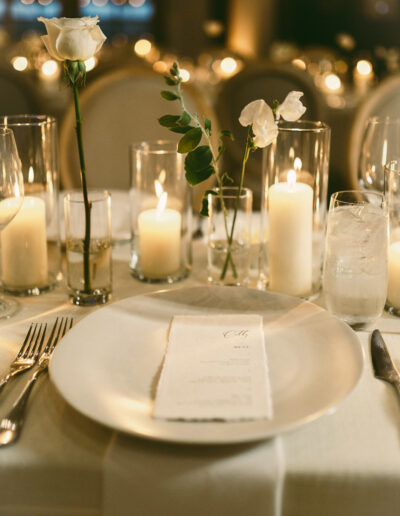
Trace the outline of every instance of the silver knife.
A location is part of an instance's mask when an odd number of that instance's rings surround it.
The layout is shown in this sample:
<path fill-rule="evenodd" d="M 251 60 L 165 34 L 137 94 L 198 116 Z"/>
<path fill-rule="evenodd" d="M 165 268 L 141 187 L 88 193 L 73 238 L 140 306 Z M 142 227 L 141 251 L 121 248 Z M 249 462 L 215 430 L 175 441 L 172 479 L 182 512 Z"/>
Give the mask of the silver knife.
<path fill-rule="evenodd" d="M 371 338 L 371 356 L 375 377 L 390 383 L 395 387 L 399 396 L 400 396 L 400 374 L 396 366 L 393 361 L 391 356 L 379 330 L 375 329 L 373 332 Z"/>

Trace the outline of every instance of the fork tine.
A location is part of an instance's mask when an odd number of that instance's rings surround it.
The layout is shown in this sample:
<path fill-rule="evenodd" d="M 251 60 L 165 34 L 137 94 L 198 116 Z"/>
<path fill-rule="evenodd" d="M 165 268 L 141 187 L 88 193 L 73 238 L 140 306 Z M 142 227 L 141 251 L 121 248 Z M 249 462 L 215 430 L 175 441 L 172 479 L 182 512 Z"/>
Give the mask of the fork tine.
<path fill-rule="evenodd" d="M 33 334 L 31 338 L 32 331 L 34 333 L 36 330 L 37 323 L 31 323 L 31 324 L 27 333 L 26 336 L 17 356 L 17 358 L 19 358 L 24 355 L 24 358 L 26 358 L 25 352 L 26 354 L 28 351 L 34 335 Z"/>
<path fill-rule="evenodd" d="M 47 330 L 47 323 L 43 325 L 40 325 L 44 328 L 43 329 L 40 340 L 39 339 L 39 334 L 36 341 L 34 350 L 34 354 L 33 358 L 36 360 L 38 359 L 39 355 L 42 351 L 46 332 Z"/>
<path fill-rule="evenodd" d="M 44 353 L 48 353 L 50 348 L 50 346 L 56 331 L 58 325 L 59 317 L 57 317 L 55 322 L 52 328 L 51 332 L 44 350 Z"/>
<path fill-rule="evenodd" d="M 46 328 L 47 325 L 45 325 L 37 323 L 36 325 L 35 332 L 34 336 L 33 336 L 28 354 L 28 358 L 37 358 L 38 354 L 37 351 L 40 345 L 43 341 Z M 37 333 L 36 331 L 37 328 Z"/>
<path fill-rule="evenodd" d="M 72 325 L 73 321 L 72 317 L 70 321 L 69 321 L 68 317 L 66 317 L 61 319 L 59 327 L 57 334 L 54 339 L 50 348 L 49 352 L 52 353 L 55 347 L 59 341 L 65 334 L 68 328 L 69 329 Z"/>

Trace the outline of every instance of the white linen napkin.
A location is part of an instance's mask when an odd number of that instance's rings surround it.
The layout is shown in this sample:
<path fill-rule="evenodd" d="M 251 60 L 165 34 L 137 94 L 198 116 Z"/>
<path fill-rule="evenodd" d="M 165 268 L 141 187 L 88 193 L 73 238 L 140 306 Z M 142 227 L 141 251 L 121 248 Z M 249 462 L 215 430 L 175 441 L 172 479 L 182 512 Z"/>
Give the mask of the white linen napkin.
<path fill-rule="evenodd" d="M 257 443 L 226 446 L 183 446 L 153 442 L 135 438 L 117 433 L 110 444 L 103 466 L 103 499 L 101 516 L 117 516 L 133 514 L 147 516 L 175 516 L 179 515 L 202 516 L 206 514 L 212 516 L 281 516 L 285 463 L 282 441 L 280 437 Z"/>
<path fill-rule="evenodd" d="M 236 420 L 269 418 L 272 414 L 272 408 L 263 330 L 263 321 L 261 315 L 251 314 L 240 314 L 230 315 L 224 314 L 211 316 L 203 315 L 177 316 L 173 318 L 170 329 L 167 350 L 161 375 L 158 386 L 153 415 L 156 418 L 192 420 Z"/>

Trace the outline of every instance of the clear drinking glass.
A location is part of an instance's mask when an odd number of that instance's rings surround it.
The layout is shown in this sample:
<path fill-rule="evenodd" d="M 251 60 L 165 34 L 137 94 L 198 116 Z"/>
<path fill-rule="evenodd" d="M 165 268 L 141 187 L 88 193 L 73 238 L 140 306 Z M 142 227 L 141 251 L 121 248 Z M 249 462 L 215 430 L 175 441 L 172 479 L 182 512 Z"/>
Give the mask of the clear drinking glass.
<path fill-rule="evenodd" d="M 191 200 L 184 169 L 184 156 L 177 152 L 177 143 L 170 141 L 156 141 L 154 142 L 143 142 L 131 145 L 131 179 L 130 198 L 132 235 L 130 269 L 133 276 L 140 280 L 152 283 L 172 283 L 187 277 L 191 268 L 191 255 L 192 215 Z"/>
<path fill-rule="evenodd" d="M 15 276 L 3 273 L 1 277 L 2 286 L 6 291 L 15 295 L 37 295 L 54 287 L 61 278 L 61 250 L 58 202 L 59 181 L 58 174 L 58 150 L 57 123 L 55 118 L 45 115 L 13 115 L 11 116 L 0 116 L 0 126 L 9 128 L 13 131 L 20 159 L 24 185 L 25 198 L 21 211 L 9 227 L 4 236 L 9 253 L 19 257 L 21 273 Z M 21 232 L 17 243 L 14 239 L 8 239 L 9 234 L 19 231 L 18 227 L 25 228 L 23 239 Z"/>
<path fill-rule="evenodd" d="M 72 302 L 77 305 L 88 306 L 108 302 L 112 289 L 112 261 L 111 218 L 111 197 L 107 190 L 89 190 L 89 198 L 91 205 L 91 224 L 89 254 L 89 286 L 86 290 L 84 276 L 85 272 L 83 255 L 85 231 L 85 216 L 83 194 L 79 191 L 67 194 L 64 199 L 66 246 L 67 274 L 67 284 Z"/>
<path fill-rule="evenodd" d="M 222 198 L 218 187 L 213 190 L 214 194 L 208 194 L 208 208 L 209 212 L 208 223 L 208 281 L 215 284 L 226 285 L 245 285 L 249 282 L 251 258 L 251 225 L 252 203 L 252 191 L 243 187 L 238 197 L 238 187 L 222 187 Z"/>
<path fill-rule="evenodd" d="M 327 307 L 329 311 L 355 328 L 361 327 L 376 320 L 382 313 L 385 304 L 388 278 L 388 212 L 384 195 L 378 192 L 357 191 L 339 191 L 331 196 L 328 218 L 323 275 L 323 288 Z"/>
<path fill-rule="evenodd" d="M 358 176 L 359 184 L 361 188 L 383 192 L 384 188 L 384 168 L 386 164 L 400 156 L 400 117 L 387 117 L 373 117 L 368 119 L 363 136 L 358 168 Z"/>
<path fill-rule="evenodd" d="M 12 130 L 0 127 L 0 167 L 1 171 L 0 178 L 0 218 L 2 269 L 3 275 L 5 268 L 12 275 L 23 272 L 22 267 L 28 267 L 29 263 L 21 264 L 19 255 L 9 253 L 4 240 L 4 230 L 15 217 L 21 209 L 23 201 L 23 179 L 21 171 L 21 165 L 14 137 Z M 14 300 L 0 297 L 0 318 L 9 317 L 18 309 L 18 303 Z M 23 228 L 19 228 L 18 232 L 14 230 L 10 236 L 16 242 L 17 249 L 23 239 Z"/>

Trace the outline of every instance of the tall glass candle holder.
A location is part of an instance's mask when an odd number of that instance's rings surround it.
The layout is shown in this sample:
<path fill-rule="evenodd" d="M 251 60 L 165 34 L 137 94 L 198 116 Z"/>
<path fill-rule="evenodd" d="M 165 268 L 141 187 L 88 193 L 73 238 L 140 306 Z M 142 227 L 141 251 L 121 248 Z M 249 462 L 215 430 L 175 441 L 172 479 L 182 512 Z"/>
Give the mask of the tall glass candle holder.
<path fill-rule="evenodd" d="M 0 126 L 7 127 L 13 130 L 21 162 L 24 185 L 25 196 L 21 210 L 1 235 L 1 284 L 4 290 L 15 295 L 37 295 L 52 288 L 61 277 L 61 254 L 58 203 L 58 193 L 59 189 L 58 178 L 57 126 L 55 119 L 46 115 L 14 115 L 0 117 Z"/>
<path fill-rule="evenodd" d="M 259 286 L 269 290 L 299 297 L 310 298 L 320 291 L 326 219 L 330 137 L 330 127 L 320 122 L 305 121 L 289 122 L 280 121 L 278 125 L 279 131 L 276 141 L 264 149 L 263 160 L 262 196 L 260 242 L 260 263 Z"/>
<path fill-rule="evenodd" d="M 184 156 L 178 153 L 176 142 L 157 141 L 155 142 L 142 142 L 131 146 L 131 181 L 130 196 L 132 237 L 130 267 L 132 275 L 139 280 L 153 283 L 162 282 L 172 283 L 187 276 L 191 268 L 191 229 L 192 211 L 189 191 L 184 170 Z"/>
<path fill-rule="evenodd" d="M 388 271 L 389 269 L 386 309 L 394 315 L 400 316 L 400 160 L 394 160 L 387 164 L 384 169 L 384 184 L 385 196 L 387 201 L 389 216 L 389 240 L 388 263 Z"/>

